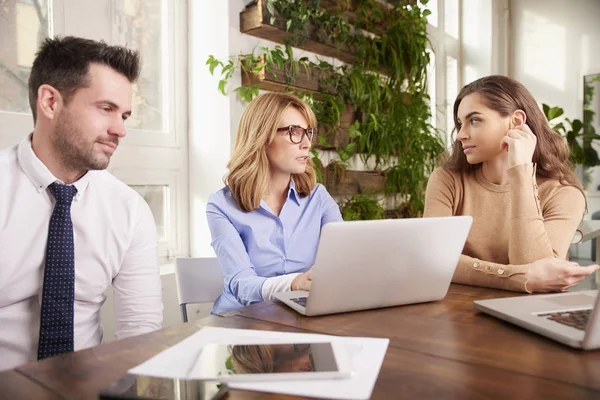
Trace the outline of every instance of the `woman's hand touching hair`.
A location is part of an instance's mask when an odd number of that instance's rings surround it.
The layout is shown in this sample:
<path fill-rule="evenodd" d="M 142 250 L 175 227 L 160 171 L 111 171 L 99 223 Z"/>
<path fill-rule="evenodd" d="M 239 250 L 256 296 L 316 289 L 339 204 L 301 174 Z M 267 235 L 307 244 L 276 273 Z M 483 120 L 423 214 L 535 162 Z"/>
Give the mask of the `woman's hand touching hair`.
<path fill-rule="evenodd" d="M 531 163 L 532 161 L 537 142 L 537 138 L 526 123 L 509 130 L 506 135 L 502 140 L 502 147 L 508 151 L 508 163 L 507 168 L 509 169 L 515 166 Z"/>

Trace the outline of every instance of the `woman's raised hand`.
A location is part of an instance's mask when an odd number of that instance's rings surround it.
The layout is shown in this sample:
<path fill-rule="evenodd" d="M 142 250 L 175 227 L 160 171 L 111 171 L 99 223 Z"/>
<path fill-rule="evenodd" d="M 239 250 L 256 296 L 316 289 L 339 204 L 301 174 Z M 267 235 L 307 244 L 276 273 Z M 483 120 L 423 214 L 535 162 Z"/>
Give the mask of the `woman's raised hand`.
<path fill-rule="evenodd" d="M 519 165 L 531 163 L 537 142 L 537 138 L 527 124 L 523 124 L 508 131 L 506 136 L 502 140 L 502 147 L 508 151 L 508 169 Z"/>

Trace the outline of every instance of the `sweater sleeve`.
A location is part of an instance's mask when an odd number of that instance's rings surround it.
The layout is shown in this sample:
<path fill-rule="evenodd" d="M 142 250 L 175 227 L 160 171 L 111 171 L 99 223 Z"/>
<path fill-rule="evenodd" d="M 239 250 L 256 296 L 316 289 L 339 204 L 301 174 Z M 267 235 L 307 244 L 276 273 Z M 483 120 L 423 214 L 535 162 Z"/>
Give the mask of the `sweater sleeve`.
<path fill-rule="evenodd" d="M 524 264 L 548 257 L 566 258 L 569 246 L 585 211 L 585 199 L 582 193 L 575 187 L 558 184 L 549 190 L 542 209 L 539 198 L 534 165 L 530 163 L 514 167 L 508 170 L 509 181 L 511 186 L 510 197 L 510 213 L 509 262 L 513 264 Z"/>
<path fill-rule="evenodd" d="M 428 181 L 426 191 L 424 211 L 423 217 L 437 217 L 450 216 L 454 215 L 454 206 L 456 202 L 456 193 L 454 182 L 454 178 L 450 172 L 442 168 L 436 168 L 432 173 Z"/>
<path fill-rule="evenodd" d="M 517 265 L 508 264 L 508 265 L 484 261 L 464 254 L 460 256 L 458 264 L 453 277 L 452 282 L 457 283 L 487 287 L 522 292 L 528 292 L 526 285 L 527 279 L 525 275 L 529 270 L 529 264 Z"/>
<path fill-rule="evenodd" d="M 525 285 L 527 280 L 524 275 L 529 269 L 529 264 L 519 265 L 507 265 L 489 262 L 462 254 L 460 258 L 453 277 L 453 282 L 457 283 L 503 289 L 523 292 L 527 291 Z M 426 191 L 424 217 L 435 217 L 452 216 L 456 207 L 456 191 L 453 174 L 439 167 L 431 174 Z"/>

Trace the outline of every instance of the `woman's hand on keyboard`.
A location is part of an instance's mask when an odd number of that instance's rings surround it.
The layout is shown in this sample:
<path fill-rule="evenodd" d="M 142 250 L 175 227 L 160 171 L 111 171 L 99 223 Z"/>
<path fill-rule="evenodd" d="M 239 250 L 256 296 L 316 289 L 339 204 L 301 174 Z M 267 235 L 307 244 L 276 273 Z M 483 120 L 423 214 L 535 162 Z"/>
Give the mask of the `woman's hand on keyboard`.
<path fill-rule="evenodd" d="M 312 273 L 313 269 L 312 266 L 309 270 L 295 277 L 291 284 L 291 289 L 294 290 L 303 290 L 310 291 L 311 284 L 312 278 Z"/>
<path fill-rule="evenodd" d="M 576 285 L 588 276 L 598 270 L 598 265 L 582 266 L 576 263 L 557 258 L 545 258 L 534 262 L 530 264 L 529 272 L 524 275 L 528 278 L 526 285 L 526 289 L 532 292 L 551 292 L 564 291 Z"/>

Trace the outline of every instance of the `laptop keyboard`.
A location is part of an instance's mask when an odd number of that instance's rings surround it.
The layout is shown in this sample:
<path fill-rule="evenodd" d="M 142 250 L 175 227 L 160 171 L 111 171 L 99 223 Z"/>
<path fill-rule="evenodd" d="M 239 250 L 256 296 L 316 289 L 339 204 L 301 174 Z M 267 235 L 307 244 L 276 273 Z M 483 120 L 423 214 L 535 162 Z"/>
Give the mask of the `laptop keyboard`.
<path fill-rule="evenodd" d="M 302 305 L 300 306 L 306 307 L 307 297 L 302 297 L 298 298 L 292 298 L 291 300 L 297 304 Z"/>
<path fill-rule="evenodd" d="M 573 327 L 580 330 L 585 330 L 588 321 L 591 314 L 592 309 L 587 309 L 583 310 L 561 312 L 557 312 L 542 314 L 538 314 L 538 316 L 543 317 L 556 322 L 569 326 Z"/>

